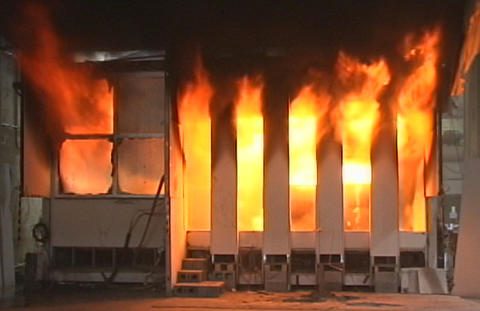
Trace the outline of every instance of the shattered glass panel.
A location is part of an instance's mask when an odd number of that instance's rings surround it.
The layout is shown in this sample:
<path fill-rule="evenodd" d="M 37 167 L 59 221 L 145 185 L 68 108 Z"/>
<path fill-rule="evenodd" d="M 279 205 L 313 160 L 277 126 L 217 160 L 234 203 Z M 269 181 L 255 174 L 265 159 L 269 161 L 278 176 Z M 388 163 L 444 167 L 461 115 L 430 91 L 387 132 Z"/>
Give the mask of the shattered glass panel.
<path fill-rule="evenodd" d="M 88 139 L 84 140 L 65 140 L 62 144 L 60 150 L 60 158 L 59 165 L 61 184 L 64 193 L 83 194 L 104 194 L 108 192 L 112 183 L 112 164 L 111 157 L 113 144 L 105 139 Z"/>
<path fill-rule="evenodd" d="M 118 147 L 118 181 L 121 192 L 133 194 L 155 194 L 157 190 L 161 176 L 164 174 L 164 138 L 154 138 L 152 139 L 126 139 L 122 141 Z M 161 192 L 164 193 L 164 188 Z"/>

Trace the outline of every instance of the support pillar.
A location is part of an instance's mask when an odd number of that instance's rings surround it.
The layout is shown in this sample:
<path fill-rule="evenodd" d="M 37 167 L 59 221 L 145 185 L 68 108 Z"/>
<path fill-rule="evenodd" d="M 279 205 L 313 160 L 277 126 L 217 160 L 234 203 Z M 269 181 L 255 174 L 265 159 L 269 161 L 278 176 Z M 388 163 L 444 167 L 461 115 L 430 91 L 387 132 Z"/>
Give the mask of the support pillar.
<path fill-rule="evenodd" d="M 344 232 L 343 217 L 343 207 L 342 166 L 341 145 L 334 138 L 332 134 L 326 134 L 317 152 L 317 175 L 316 224 L 317 232 L 316 247 L 317 261 L 319 262 L 317 271 L 318 277 L 319 290 L 341 290 L 343 283 Z M 329 269 L 336 266 L 339 269 Z"/>
<path fill-rule="evenodd" d="M 394 122 L 389 122 L 386 117 L 384 121 L 380 126 L 377 137 L 372 149 L 372 187 L 371 232 L 370 253 L 373 261 L 374 273 L 374 284 L 376 292 L 398 292 L 399 282 L 399 238 L 398 179 L 396 143 L 396 132 L 394 126 Z"/>
<path fill-rule="evenodd" d="M 211 254 L 216 255 L 230 255 L 238 253 L 237 238 L 236 190 L 237 186 L 236 174 L 235 133 L 232 120 L 233 107 L 225 105 L 223 109 L 219 109 L 213 116 L 212 121 L 212 217 L 211 240 Z"/>
<path fill-rule="evenodd" d="M 288 101 L 286 97 L 278 91 L 279 84 L 273 83 L 276 88 L 269 88 L 270 83 L 266 83 L 266 101 L 264 117 L 264 131 L 265 135 L 264 140 L 265 173 L 264 178 L 264 234 L 263 253 L 269 255 L 285 255 L 290 253 L 289 238 L 289 177 L 288 154 Z"/>

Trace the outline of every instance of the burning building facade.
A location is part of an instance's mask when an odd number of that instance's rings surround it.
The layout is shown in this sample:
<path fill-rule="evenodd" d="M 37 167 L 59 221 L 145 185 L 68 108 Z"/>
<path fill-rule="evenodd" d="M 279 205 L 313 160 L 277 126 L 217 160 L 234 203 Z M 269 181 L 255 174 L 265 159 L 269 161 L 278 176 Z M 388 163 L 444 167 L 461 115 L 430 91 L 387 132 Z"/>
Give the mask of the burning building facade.
<path fill-rule="evenodd" d="M 442 69 L 448 57 L 446 24 L 439 18 L 420 22 L 392 32 L 391 39 L 379 30 L 375 44 L 339 44 L 351 36 L 342 35 L 325 45 L 332 32 L 310 31 L 305 45 L 292 39 L 238 52 L 233 43 L 204 41 L 205 32 L 196 35 L 197 50 L 182 42 L 169 42 L 169 48 L 140 56 L 121 57 L 79 64 L 69 59 L 56 33 L 38 7 L 25 12 L 34 26 L 30 30 L 38 41 L 21 53 L 19 60 L 31 95 L 25 98 L 23 163 L 24 195 L 48 197 L 51 238 L 48 245 L 57 279 L 81 281 L 138 281 L 155 274 L 181 295 L 191 280 L 225 282 L 230 287 L 262 287 L 272 290 L 285 290 L 297 286 L 324 286 L 335 290 L 350 286 L 368 286 L 380 291 L 408 290 L 408 275 L 412 269 L 437 268 L 436 198 L 441 194 L 438 135 L 441 88 L 449 83 Z M 189 257 L 201 257 L 208 265 L 187 269 Z M 319 44 L 312 44 L 312 36 L 328 32 Z"/>

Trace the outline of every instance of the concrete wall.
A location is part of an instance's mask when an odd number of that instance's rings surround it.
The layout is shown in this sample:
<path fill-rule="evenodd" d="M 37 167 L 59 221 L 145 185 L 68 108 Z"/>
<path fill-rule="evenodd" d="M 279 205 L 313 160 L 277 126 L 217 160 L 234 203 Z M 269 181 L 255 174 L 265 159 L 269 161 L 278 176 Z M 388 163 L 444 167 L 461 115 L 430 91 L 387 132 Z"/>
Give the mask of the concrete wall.
<path fill-rule="evenodd" d="M 464 138 L 463 103 L 463 98 L 456 103 L 458 108 L 454 109 L 451 113 L 442 115 L 442 178 L 443 190 L 445 194 L 458 194 L 462 193 L 463 170 L 464 146 Z"/>
<path fill-rule="evenodd" d="M 465 112 L 465 144 L 464 165 L 463 169 L 464 175 L 459 227 L 456 256 L 456 261 L 453 293 L 457 295 L 480 298 L 480 289 L 477 282 L 480 278 L 480 269 L 478 269 L 478 258 L 480 258 L 480 245 L 478 241 L 480 238 L 480 210 L 478 206 L 480 199 L 480 195 L 478 189 L 480 182 L 480 66 L 480 58 L 478 55 L 474 63 L 467 76 L 464 98 Z"/>
<path fill-rule="evenodd" d="M 8 164 L 11 183 L 11 206 L 13 211 L 18 205 L 20 178 L 20 143 L 19 128 L 20 98 L 15 91 L 13 84 L 19 80 L 16 64 L 13 55 L 6 51 L 0 51 L 0 163 Z M 0 38 L 0 46 L 3 45 Z"/>
<path fill-rule="evenodd" d="M 19 99 L 13 87 L 13 83 L 17 81 L 18 77 L 16 65 L 12 52 L 6 50 L 0 50 L 0 298 L 8 298 L 13 296 L 15 283 L 14 274 L 14 243 L 17 243 L 21 237 L 16 234 L 16 228 L 18 209 L 20 174 L 19 160 L 20 156 L 18 128 L 19 121 L 18 117 L 19 107 Z M 0 37 L 0 46 L 5 47 L 6 43 Z"/>

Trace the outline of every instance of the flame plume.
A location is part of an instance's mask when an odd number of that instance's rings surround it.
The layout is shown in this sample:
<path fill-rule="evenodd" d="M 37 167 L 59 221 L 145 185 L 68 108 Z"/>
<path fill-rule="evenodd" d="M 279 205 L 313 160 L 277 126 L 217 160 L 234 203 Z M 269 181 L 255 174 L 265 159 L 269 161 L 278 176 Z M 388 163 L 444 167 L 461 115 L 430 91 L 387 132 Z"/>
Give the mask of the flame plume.
<path fill-rule="evenodd" d="M 238 231 L 263 231 L 263 155 L 264 149 L 263 132 L 264 128 L 262 110 L 262 96 L 263 84 L 248 77 L 244 77 L 237 82 L 238 88 L 238 96 L 235 102 L 236 112 L 237 152 L 237 197 Z"/>
<path fill-rule="evenodd" d="M 343 152 L 343 165 L 344 209 L 344 225 L 346 231 L 370 231 L 371 175 L 371 148 L 379 115 L 379 103 L 377 99 L 381 91 L 390 82 L 390 74 L 386 63 L 383 59 L 369 65 L 362 63 L 358 60 L 348 56 L 341 52 L 338 59 L 337 70 L 340 81 L 349 88 L 349 92 L 344 95 L 333 115 L 336 122 L 337 138 L 342 142 Z"/>
<path fill-rule="evenodd" d="M 436 30 L 425 34 L 418 44 L 413 44 L 411 37 L 407 38 L 405 59 L 416 64 L 415 68 L 403 83 L 398 96 L 397 119 L 397 135 L 400 189 L 400 206 L 404 206 L 401 215 L 400 229 L 405 231 L 424 232 L 426 228 L 425 189 L 425 161 L 430 158 L 433 145 L 435 126 L 435 91 L 437 84 L 437 74 L 436 69 L 438 58 L 437 48 L 439 40 L 440 31 Z"/>
<path fill-rule="evenodd" d="M 59 140 L 63 139 L 62 134 L 113 134 L 113 93 L 106 80 L 95 79 L 93 72 L 87 67 L 75 64 L 68 56 L 48 19 L 48 15 L 44 8 L 30 3 L 24 10 L 24 20 L 30 21 L 22 29 L 24 35 L 28 35 L 31 46 L 22 50 L 19 59 L 23 72 L 38 96 L 42 100 L 43 108 L 46 112 L 49 135 Z M 111 144 L 107 141 L 85 140 L 83 141 L 65 141 L 61 146 L 60 153 L 60 176 L 64 191 L 77 194 L 106 193 L 111 185 Z"/>
<path fill-rule="evenodd" d="M 188 84 L 183 92 L 180 96 L 179 107 L 179 115 L 182 133 L 182 147 L 185 159 L 184 168 L 184 209 L 186 213 L 187 225 L 187 230 L 210 230 L 211 200 L 211 121 L 209 109 L 211 99 L 213 95 L 213 89 L 211 85 L 207 74 L 201 62 L 197 61 L 195 70 L 194 81 Z"/>
<path fill-rule="evenodd" d="M 48 15 L 42 7 L 31 4 L 25 8 L 25 14 L 30 23 L 28 28 L 34 40 L 32 48 L 20 51 L 20 62 L 22 70 L 37 92 L 45 97 L 44 103 L 53 122 L 59 122 L 63 131 L 70 134 L 113 134 L 113 93 L 105 80 L 96 79 L 89 67 L 77 65 L 68 56 L 48 19 Z"/>
<path fill-rule="evenodd" d="M 316 154 L 317 144 L 323 135 L 325 127 L 324 117 L 327 111 L 327 107 L 330 100 L 330 96 L 324 92 L 318 93 L 314 91 L 313 85 L 309 85 L 302 88 L 297 96 L 290 105 L 289 118 L 289 170 L 291 229 L 293 231 L 311 231 L 315 230 L 315 203 L 317 179 L 317 163 Z"/>

